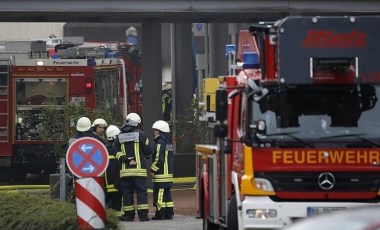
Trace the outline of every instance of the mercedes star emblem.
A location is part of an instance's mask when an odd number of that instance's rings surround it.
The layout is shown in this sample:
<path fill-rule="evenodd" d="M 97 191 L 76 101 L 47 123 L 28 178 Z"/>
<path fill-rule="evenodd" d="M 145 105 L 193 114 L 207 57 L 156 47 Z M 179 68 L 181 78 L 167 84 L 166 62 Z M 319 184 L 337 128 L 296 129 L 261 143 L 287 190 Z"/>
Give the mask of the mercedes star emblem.
<path fill-rule="evenodd" d="M 332 173 L 324 172 L 326 173 L 321 173 L 318 177 L 318 183 L 319 187 L 323 189 L 324 190 L 329 190 L 333 188 L 335 184 L 335 178 L 333 174 Z"/>

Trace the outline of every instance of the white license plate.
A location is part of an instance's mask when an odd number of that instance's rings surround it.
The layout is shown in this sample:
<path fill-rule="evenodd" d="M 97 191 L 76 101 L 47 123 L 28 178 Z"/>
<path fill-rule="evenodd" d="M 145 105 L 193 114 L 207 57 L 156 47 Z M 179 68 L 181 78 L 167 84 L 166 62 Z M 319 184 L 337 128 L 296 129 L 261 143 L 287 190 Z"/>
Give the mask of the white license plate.
<path fill-rule="evenodd" d="M 347 209 L 344 207 L 307 207 L 307 216 L 310 217 L 319 215 L 329 213 L 333 213 L 339 211 Z"/>

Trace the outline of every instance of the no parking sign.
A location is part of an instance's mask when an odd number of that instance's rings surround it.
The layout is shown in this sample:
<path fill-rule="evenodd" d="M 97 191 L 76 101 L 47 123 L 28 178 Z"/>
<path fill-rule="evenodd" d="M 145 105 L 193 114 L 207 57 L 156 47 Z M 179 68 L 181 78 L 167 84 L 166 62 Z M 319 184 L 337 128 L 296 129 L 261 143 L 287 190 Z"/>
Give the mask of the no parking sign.
<path fill-rule="evenodd" d="M 76 140 L 71 144 L 67 151 L 66 158 L 66 162 L 71 172 L 76 176 L 80 178 L 89 177 L 99 177 L 104 173 L 107 168 L 109 161 L 108 151 L 104 145 L 99 141 L 94 138 L 89 137 L 85 137 Z"/>

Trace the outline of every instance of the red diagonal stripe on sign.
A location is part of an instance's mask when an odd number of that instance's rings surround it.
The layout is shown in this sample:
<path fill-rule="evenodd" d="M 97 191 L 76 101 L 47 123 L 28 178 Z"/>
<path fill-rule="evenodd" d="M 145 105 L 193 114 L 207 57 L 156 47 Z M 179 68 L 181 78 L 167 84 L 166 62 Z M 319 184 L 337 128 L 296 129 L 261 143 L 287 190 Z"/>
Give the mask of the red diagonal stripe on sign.
<path fill-rule="evenodd" d="M 77 216 L 77 220 L 80 227 L 80 229 L 87 229 L 89 230 L 94 229 L 92 226 L 79 216 Z"/>
<path fill-rule="evenodd" d="M 94 196 L 87 190 L 78 183 L 76 183 L 76 197 L 91 208 L 99 217 L 100 219 L 105 220 L 105 207 L 100 203 L 98 199 Z M 95 182 L 99 183 L 98 181 Z"/>
<path fill-rule="evenodd" d="M 83 168 L 84 164 L 88 162 L 93 164 L 94 167 L 95 165 L 95 171 L 97 170 L 98 164 L 94 161 L 92 160 L 92 156 L 94 155 L 97 150 L 96 151 L 95 147 L 89 152 L 91 153 L 87 154 L 80 149 L 77 150 L 80 155 L 82 155 L 82 156 L 84 159 L 80 164 L 78 167 L 79 168 Z"/>

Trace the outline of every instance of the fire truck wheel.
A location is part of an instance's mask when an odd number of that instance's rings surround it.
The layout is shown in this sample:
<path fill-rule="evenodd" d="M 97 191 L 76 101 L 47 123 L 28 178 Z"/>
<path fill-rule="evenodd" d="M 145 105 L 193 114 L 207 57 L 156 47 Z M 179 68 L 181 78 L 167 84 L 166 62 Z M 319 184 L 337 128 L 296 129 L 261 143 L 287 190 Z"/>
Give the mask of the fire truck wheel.
<path fill-rule="evenodd" d="M 203 230 L 218 230 L 219 228 L 219 226 L 214 223 L 210 222 L 206 217 L 203 217 Z"/>
<path fill-rule="evenodd" d="M 27 172 L 21 169 L 19 170 L 13 170 L 11 177 L 12 183 L 15 184 L 25 184 L 26 182 L 26 180 Z"/>
<path fill-rule="evenodd" d="M 229 203 L 227 217 L 227 230 L 234 230 L 239 229 L 238 227 L 238 223 L 237 206 L 236 196 L 237 195 L 233 194 Z"/>

